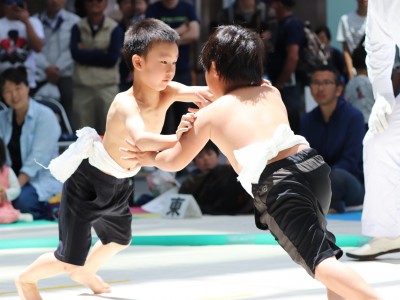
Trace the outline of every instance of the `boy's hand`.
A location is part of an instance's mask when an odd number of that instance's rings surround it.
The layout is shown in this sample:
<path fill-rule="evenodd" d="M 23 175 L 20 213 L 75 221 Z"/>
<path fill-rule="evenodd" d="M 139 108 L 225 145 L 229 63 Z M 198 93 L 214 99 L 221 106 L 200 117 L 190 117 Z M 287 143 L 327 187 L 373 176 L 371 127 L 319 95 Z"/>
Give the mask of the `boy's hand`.
<path fill-rule="evenodd" d="M 188 113 L 184 115 L 182 115 L 180 124 L 179 124 L 176 132 L 177 140 L 179 141 L 183 133 L 184 133 L 190 130 L 193 126 L 193 124 L 196 118 L 196 115 L 193 113 Z"/>
<path fill-rule="evenodd" d="M 155 164 L 155 157 L 157 153 L 158 152 L 152 151 L 142 152 L 133 142 L 128 139 L 125 139 L 125 141 L 129 146 L 129 148 L 126 148 L 120 147 L 120 151 L 124 152 L 128 155 L 126 156 L 121 157 L 122 160 L 127 160 L 131 161 L 137 166 L 154 166 Z"/>
<path fill-rule="evenodd" d="M 202 91 L 196 92 L 196 95 L 199 100 L 194 102 L 193 102 L 198 108 L 199 109 L 193 108 L 188 108 L 189 112 L 194 113 L 212 103 L 214 99 L 214 97 L 212 93 L 208 90 L 204 91 Z"/>

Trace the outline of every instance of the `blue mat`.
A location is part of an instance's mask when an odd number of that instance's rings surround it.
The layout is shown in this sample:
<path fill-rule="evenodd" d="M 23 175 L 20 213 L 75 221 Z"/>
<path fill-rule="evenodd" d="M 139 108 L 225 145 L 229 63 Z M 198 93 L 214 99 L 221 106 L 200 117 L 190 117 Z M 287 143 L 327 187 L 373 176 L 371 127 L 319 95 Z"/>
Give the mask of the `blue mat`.
<path fill-rule="evenodd" d="M 361 217 L 362 211 L 360 210 L 361 211 L 349 212 L 348 212 L 340 214 L 335 214 L 327 215 L 327 217 L 325 217 L 329 220 L 334 220 L 353 221 L 361 221 Z"/>

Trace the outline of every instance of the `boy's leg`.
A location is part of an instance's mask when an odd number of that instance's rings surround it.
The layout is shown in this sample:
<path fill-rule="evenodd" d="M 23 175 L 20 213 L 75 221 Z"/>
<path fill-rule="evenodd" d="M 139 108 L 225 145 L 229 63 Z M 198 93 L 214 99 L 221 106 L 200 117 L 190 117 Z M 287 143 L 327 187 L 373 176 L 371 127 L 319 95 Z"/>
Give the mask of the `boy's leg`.
<path fill-rule="evenodd" d="M 20 274 L 15 278 L 15 283 L 19 295 L 22 300 L 38 300 L 42 299 L 40 295 L 39 290 L 37 285 L 39 280 L 59 274 L 69 272 L 78 267 L 74 265 L 68 264 L 61 261 L 56 258 L 53 253 L 47 253 L 42 255 L 37 259 Z"/>
<path fill-rule="evenodd" d="M 315 278 L 326 286 L 328 290 L 328 299 L 332 300 L 337 299 L 343 299 L 337 295 L 341 295 L 345 299 L 363 300 L 372 299 L 381 299 L 378 295 L 365 281 L 360 275 L 347 265 L 338 261 L 335 257 L 330 257 L 320 262 L 315 269 Z"/>
<path fill-rule="evenodd" d="M 113 209 L 99 218 L 93 223 L 93 227 L 99 239 L 90 252 L 83 266 L 75 270 L 69 275 L 73 280 L 90 287 L 96 293 L 103 292 L 109 292 L 110 288 L 96 273 L 100 267 L 116 254 L 129 246 L 132 238 L 132 232 L 131 228 L 132 216 L 128 204 L 129 199 L 133 198 L 133 189 L 132 182 L 129 178 L 125 179 L 116 179 L 97 170 L 94 177 L 97 199 L 97 203 L 112 203 Z"/>

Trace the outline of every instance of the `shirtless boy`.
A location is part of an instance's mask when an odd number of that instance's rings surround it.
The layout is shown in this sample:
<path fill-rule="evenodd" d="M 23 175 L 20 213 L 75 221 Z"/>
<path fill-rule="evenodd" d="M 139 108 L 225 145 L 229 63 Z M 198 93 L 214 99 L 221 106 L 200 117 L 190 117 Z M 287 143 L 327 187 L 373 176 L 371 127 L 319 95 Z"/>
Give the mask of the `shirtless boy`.
<path fill-rule="evenodd" d="M 175 67 L 178 56 L 178 45 L 179 35 L 165 23 L 154 19 L 147 19 L 130 28 L 126 33 L 124 45 L 124 56 L 128 64 L 133 70 L 135 79 L 132 88 L 117 95 L 110 107 L 107 118 L 106 129 L 103 142 L 94 129 L 86 127 L 77 131 L 78 140 L 73 144 L 60 156 L 51 162 L 49 169 L 55 177 L 64 183 L 59 218 L 59 245 L 55 252 L 43 254 L 20 274 L 15 281 L 20 299 L 31 300 L 41 299 L 38 287 L 38 280 L 66 272 L 72 279 L 92 289 L 94 293 L 110 292 L 110 287 L 96 275 L 97 270 L 112 256 L 130 245 L 131 237 L 131 215 L 128 204 L 133 192 L 132 180 L 128 179 L 139 171 L 139 165 L 120 159 L 119 147 L 124 144 L 124 139 L 131 138 L 142 149 L 155 151 L 174 146 L 182 133 L 165 136 L 160 135 L 167 109 L 174 101 L 201 102 L 202 98 L 197 93 L 209 96 L 207 87 L 188 87 L 171 81 L 175 73 Z M 99 238 L 90 253 L 92 226 Z"/>
<path fill-rule="evenodd" d="M 335 236 L 327 230 L 325 216 L 329 208 L 331 194 L 329 176 L 330 168 L 302 136 L 295 135 L 289 126 L 286 109 L 276 88 L 262 84 L 263 46 L 262 40 L 252 31 L 236 26 L 221 26 L 208 39 L 201 53 L 202 64 L 205 70 L 207 84 L 217 100 L 195 114 L 192 128 L 184 134 L 173 148 L 158 152 L 140 152 L 140 146 L 134 145 L 125 158 L 145 166 L 155 166 L 168 171 L 176 171 L 186 166 L 204 146 L 210 138 L 225 155 L 239 176 L 239 180 L 248 193 L 254 197 L 255 215 L 257 227 L 264 230 L 269 229 L 286 252 L 312 276 L 327 286 L 328 299 L 380 299 L 375 291 L 351 268 L 337 260 L 342 255 L 342 251 L 335 243 Z"/>

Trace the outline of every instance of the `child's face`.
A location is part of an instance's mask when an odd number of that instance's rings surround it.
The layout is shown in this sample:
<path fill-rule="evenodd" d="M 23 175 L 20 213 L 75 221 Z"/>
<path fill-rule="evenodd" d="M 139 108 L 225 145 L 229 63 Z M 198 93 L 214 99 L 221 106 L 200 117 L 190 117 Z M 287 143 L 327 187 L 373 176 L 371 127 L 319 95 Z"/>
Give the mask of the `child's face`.
<path fill-rule="evenodd" d="M 215 168 L 218 164 L 219 160 L 219 158 L 216 152 L 210 149 L 206 149 L 208 150 L 203 150 L 195 157 L 194 162 L 195 166 L 202 172 Z"/>
<path fill-rule="evenodd" d="M 317 36 L 319 37 L 318 38 L 320 41 L 322 45 L 327 45 L 329 44 L 329 40 L 325 32 L 323 31 L 319 32 Z"/>
<path fill-rule="evenodd" d="M 3 87 L 2 92 L 3 99 L 7 105 L 11 108 L 15 110 L 24 109 L 28 106 L 29 102 L 29 87 L 25 84 L 23 83 L 17 84 L 11 81 L 6 80 L 4 83 Z"/>
<path fill-rule="evenodd" d="M 142 61 L 142 66 L 143 74 L 146 78 L 145 82 L 152 86 L 155 90 L 162 90 L 166 88 L 169 83 L 173 78 L 175 74 L 176 68 L 176 64 L 178 57 L 178 47 L 176 43 L 172 43 L 162 42 L 163 43 L 158 43 L 152 46 L 146 57 Z"/>

